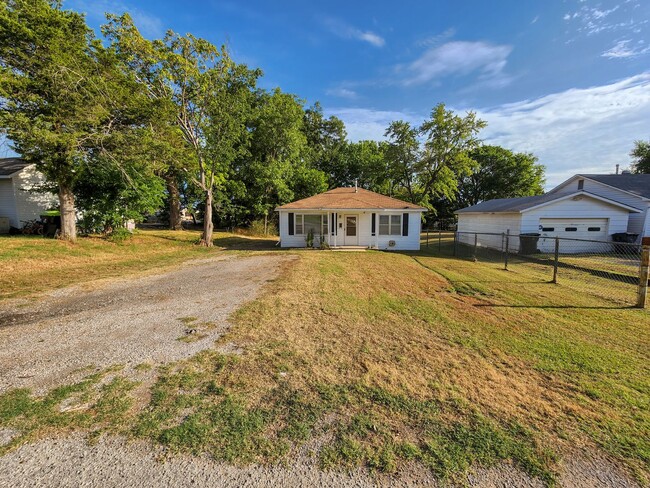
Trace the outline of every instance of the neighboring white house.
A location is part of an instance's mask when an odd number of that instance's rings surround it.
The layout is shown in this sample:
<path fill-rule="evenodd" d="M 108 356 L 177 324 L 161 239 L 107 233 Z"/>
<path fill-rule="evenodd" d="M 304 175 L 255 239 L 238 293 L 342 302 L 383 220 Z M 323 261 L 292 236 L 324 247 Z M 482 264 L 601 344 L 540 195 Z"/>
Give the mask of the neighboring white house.
<path fill-rule="evenodd" d="M 0 226 L 3 221 L 16 228 L 21 228 L 24 221 L 38 219 L 42 212 L 55 206 L 58 201 L 55 195 L 48 193 L 37 193 L 29 191 L 45 182 L 45 178 L 34 166 L 19 158 L 1 158 L 0 163 Z"/>
<path fill-rule="evenodd" d="M 427 209 L 416 205 L 360 188 L 341 187 L 278 207 L 280 241 L 282 247 L 307 247 L 307 235 L 312 230 L 314 237 L 314 247 L 319 247 L 321 240 L 331 247 L 360 247 L 390 250 L 420 250 L 421 214 Z"/>
<path fill-rule="evenodd" d="M 630 215 L 637 215 L 643 212 L 640 208 L 593 193 L 574 188 L 570 191 L 552 192 L 539 196 L 485 201 L 474 206 L 458 210 L 458 237 L 460 242 L 471 244 L 475 241 L 472 233 L 494 233 L 494 236 L 480 236 L 481 245 L 500 249 L 503 245 L 502 233 L 518 234 L 531 233 L 539 233 L 538 249 L 543 252 L 552 252 L 554 245 L 554 237 L 586 240 L 572 242 L 571 246 L 566 246 L 567 252 L 580 252 L 592 250 L 595 246 L 587 240 L 610 241 L 612 234 L 628 232 Z"/>

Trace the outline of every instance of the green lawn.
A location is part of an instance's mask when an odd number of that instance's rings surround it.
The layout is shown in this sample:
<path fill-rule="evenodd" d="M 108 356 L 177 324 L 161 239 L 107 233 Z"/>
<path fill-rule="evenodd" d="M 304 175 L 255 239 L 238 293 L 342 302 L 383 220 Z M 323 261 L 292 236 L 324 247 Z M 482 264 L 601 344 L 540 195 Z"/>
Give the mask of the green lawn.
<path fill-rule="evenodd" d="M 5 449 L 56 430 L 69 430 L 75 425 L 95 432 L 112 431 L 150 440 L 180 452 L 205 453 L 233 463 L 290 460 L 296 446 L 317 438 L 323 445 L 314 452 L 324 469 L 362 465 L 385 472 L 398 471 L 406 462 L 421 462 L 442 478 L 455 478 L 473 465 L 490 465 L 510 459 L 527 472 L 553 485 L 559 460 L 576 447 L 603 450 L 626 466 L 643 483 L 650 484 L 650 312 L 622 306 L 592 294 L 590 286 L 580 289 L 548 283 L 547 269 L 531 266 L 502 270 L 498 264 L 479 263 L 422 253 L 304 251 L 262 297 L 239 310 L 233 317 L 234 327 L 218 341 L 223 344 L 234 343 L 245 351 L 243 355 L 226 355 L 210 349 L 190 359 L 158 368 L 159 376 L 146 401 L 129 393 L 135 386 L 118 371 L 107 372 L 113 382 L 92 377 L 82 384 L 37 399 L 20 390 L 0 396 L 0 426 L 17 427 L 25 434 Z M 68 395 L 82 395 L 90 407 L 82 412 L 60 412 L 55 408 Z"/>

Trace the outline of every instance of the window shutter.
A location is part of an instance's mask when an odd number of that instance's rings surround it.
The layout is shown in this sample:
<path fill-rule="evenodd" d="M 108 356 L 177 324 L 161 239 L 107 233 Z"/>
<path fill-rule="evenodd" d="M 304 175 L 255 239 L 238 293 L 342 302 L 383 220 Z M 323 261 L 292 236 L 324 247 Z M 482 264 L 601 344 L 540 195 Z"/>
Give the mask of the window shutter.
<path fill-rule="evenodd" d="M 371 215 L 371 235 L 374 236 L 376 235 L 376 215 L 377 214 L 373 213 Z"/>
<path fill-rule="evenodd" d="M 404 236 L 408 236 L 409 218 L 409 214 L 404 212 L 402 220 L 402 235 Z"/>
<path fill-rule="evenodd" d="M 332 236 L 336 235 L 336 226 L 335 217 L 335 213 L 331 213 L 331 234 Z"/>
<path fill-rule="evenodd" d="M 295 224 L 294 217 L 294 213 L 288 213 L 288 234 L 290 235 L 294 235 L 294 222 Z"/>

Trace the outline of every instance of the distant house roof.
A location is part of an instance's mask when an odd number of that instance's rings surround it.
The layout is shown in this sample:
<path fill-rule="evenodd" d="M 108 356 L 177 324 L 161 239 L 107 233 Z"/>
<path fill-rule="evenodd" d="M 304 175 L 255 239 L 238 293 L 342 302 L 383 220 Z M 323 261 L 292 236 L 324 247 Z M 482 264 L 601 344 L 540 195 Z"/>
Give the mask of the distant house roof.
<path fill-rule="evenodd" d="M 622 174 L 580 174 L 575 176 L 590 179 L 640 196 L 646 198 L 650 198 L 650 174 L 638 174 L 624 173 Z"/>
<path fill-rule="evenodd" d="M 639 209 L 621 203 L 598 195 L 583 191 L 579 191 L 571 194 L 565 194 L 547 193 L 543 195 L 517 198 L 489 200 L 463 209 L 457 210 L 455 213 L 459 214 L 464 213 L 519 213 L 557 201 L 576 197 L 577 196 L 584 196 L 626 209 L 633 212 L 640 212 Z"/>
<path fill-rule="evenodd" d="M 361 188 L 357 189 L 348 187 L 340 187 L 314 196 L 299 200 L 277 207 L 277 210 L 299 210 L 354 209 L 365 210 L 388 209 L 395 210 L 399 209 L 426 210 L 426 208 L 410 203 Z"/>
<path fill-rule="evenodd" d="M 13 158 L 0 158 L 0 177 L 8 177 L 24 169 L 32 164 L 20 158 L 11 157 Z"/>

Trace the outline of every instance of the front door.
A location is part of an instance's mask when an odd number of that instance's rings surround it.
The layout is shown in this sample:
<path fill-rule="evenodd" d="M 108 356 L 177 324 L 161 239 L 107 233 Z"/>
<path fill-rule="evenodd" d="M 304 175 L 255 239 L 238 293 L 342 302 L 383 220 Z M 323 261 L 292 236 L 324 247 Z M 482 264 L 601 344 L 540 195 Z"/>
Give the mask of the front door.
<path fill-rule="evenodd" d="M 345 224 L 344 245 L 358 245 L 358 221 L 356 215 L 345 215 Z"/>

